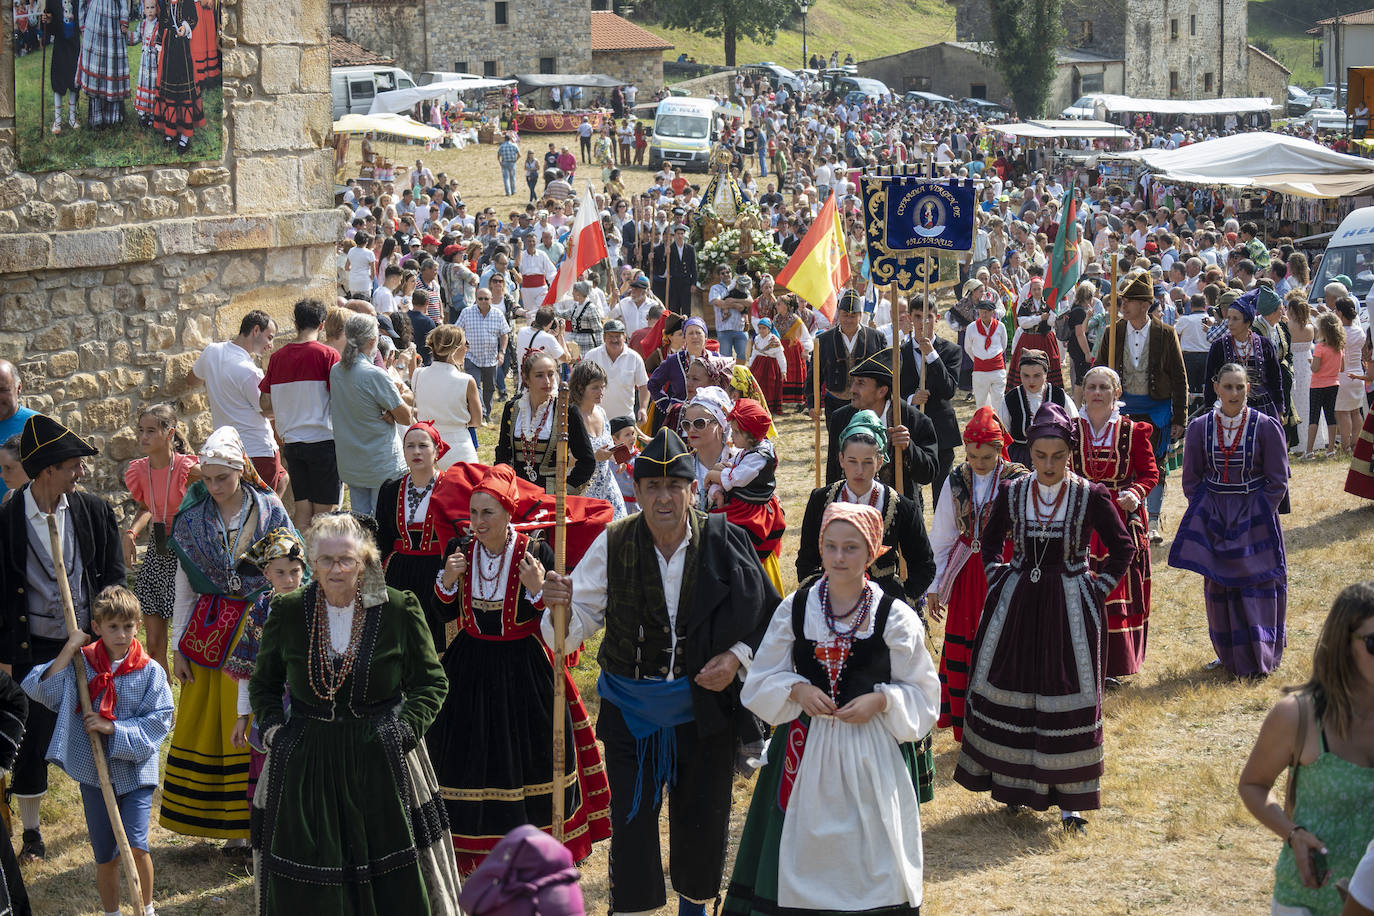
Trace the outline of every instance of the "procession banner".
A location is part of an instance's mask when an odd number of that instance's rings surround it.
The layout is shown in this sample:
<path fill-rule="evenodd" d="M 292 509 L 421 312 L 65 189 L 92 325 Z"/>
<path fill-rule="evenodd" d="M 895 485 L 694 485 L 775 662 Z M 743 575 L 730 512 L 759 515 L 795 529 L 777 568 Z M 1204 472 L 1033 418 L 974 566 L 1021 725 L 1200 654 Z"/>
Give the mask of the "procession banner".
<path fill-rule="evenodd" d="M 922 246 L 909 249 L 894 249 L 888 244 L 887 217 L 895 177 L 866 175 L 860 179 L 865 221 L 865 240 L 870 282 L 883 286 L 894 285 L 900 294 L 910 295 L 929 283 L 933 288 L 957 283 L 958 271 L 954 249 L 942 250 L 935 246 Z M 972 209 L 964 209 L 971 217 Z M 949 278 L 942 282 L 942 275 Z"/>
<path fill-rule="evenodd" d="M 223 158 L 221 24 L 220 0 L 19 0 L 13 5 L 16 144 L 21 169 L 32 172 L 184 162 L 218 162 Z"/>
<path fill-rule="evenodd" d="M 895 176 L 888 179 L 884 232 L 887 247 L 897 251 L 921 249 L 936 249 L 942 251 L 968 251 L 973 247 L 974 223 L 974 187 L 971 182 L 947 181 L 931 181 L 909 176 Z"/>

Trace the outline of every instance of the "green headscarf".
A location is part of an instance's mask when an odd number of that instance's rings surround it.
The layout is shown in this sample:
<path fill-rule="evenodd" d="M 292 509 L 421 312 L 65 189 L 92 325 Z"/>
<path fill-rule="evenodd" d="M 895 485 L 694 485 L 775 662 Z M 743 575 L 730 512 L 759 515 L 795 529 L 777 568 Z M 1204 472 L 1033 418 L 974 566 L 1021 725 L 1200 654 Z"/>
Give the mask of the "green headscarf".
<path fill-rule="evenodd" d="M 856 413 L 844 429 L 840 437 L 840 450 L 842 451 L 848 439 L 858 433 L 863 433 L 873 437 L 877 441 L 880 457 L 885 457 L 887 448 L 887 430 L 875 412 L 868 410 L 863 410 Z"/>

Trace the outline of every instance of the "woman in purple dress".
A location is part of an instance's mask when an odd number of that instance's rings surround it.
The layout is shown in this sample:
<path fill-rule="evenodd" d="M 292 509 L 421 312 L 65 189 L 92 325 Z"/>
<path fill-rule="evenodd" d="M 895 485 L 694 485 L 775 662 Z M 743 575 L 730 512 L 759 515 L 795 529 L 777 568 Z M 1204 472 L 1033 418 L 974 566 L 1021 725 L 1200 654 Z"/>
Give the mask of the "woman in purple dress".
<path fill-rule="evenodd" d="M 1232 294 L 1223 294 L 1220 305 L 1225 311 L 1229 333 L 1214 342 L 1208 353 L 1204 386 L 1204 400 L 1208 407 L 1214 406 L 1220 396 L 1215 380 L 1224 365 L 1233 364 L 1241 366 L 1249 380 L 1248 405 L 1282 423 L 1283 415 L 1283 392 L 1280 360 L 1275 346 L 1269 338 L 1253 330 L 1258 300 L 1261 295 L 1273 292 L 1262 288 L 1241 295 L 1232 301 Z"/>
<path fill-rule="evenodd" d="M 1066 831 L 1086 833 L 1082 811 L 1100 808 L 1100 780 L 1104 770 L 1102 711 L 1105 600 L 1129 567 L 1136 550 L 1107 489 L 1070 471 L 1069 464 L 1076 437 L 1076 424 L 1058 404 L 1042 404 L 1027 435 L 1035 474 L 1002 483 L 979 545 L 990 585 L 972 652 L 962 741 L 954 779 L 971 791 L 989 791 L 996 801 L 1043 811 L 1057 805 Z M 1089 562 L 1091 534 L 1096 533 L 1107 554 L 1095 572 Z M 1014 549 L 1009 563 L 1001 562 L 1007 540 Z"/>
<path fill-rule="evenodd" d="M 1288 464 L 1285 434 L 1277 419 L 1247 403 L 1251 386 L 1245 366 L 1228 362 L 1212 380 L 1219 397 L 1217 407 L 1193 420 L 1187 428 L 1182 484 L 1189 503 L 1170 551 L 1169 565 L 1202 574 L 1210 636 L 1220 665 L 1237 677 L 1263 677 L 1278 667 L 1286 642 L 1286 557 L 1278 510 L 1288 490 Z"/>

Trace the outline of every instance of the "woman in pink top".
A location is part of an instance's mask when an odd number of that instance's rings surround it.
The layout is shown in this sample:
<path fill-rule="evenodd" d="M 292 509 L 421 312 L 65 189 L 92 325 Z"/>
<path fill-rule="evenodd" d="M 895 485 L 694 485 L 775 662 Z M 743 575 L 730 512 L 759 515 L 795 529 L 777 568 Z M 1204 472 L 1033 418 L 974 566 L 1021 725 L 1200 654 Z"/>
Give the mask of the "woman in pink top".
<path fill-rule="evenodd" d="M 1318 318 L 1316 338 L 1312 356 L 1309 400 L 1307 448 L 1304 457 L 1310 459 L 1319 457 L 1314 448 L 1319 424 L 1324 415 L 1334 445 L 1334 434 L 1337 428 L 1336 404 L 1340 371 L 1343 365 L 1346 333 L 1335 312 L 1325 312 Z M 1335 454 L 1334 447 L 1326 455 Z"/>
<path fill-rule="evenodd" d="M 125 472 L 125 484 L 131 496 L 138 504 L 138 512 L 130 528 L 124 532 L 123 541 L 126 566 L 131 569 L 135 566 L 137 540 L 143 529 L 151 523 L 150 542 L 136 577 L 134 591 L 141 604 L 147 636 L 147 652 L 168 671 L 168 623 L 172 617 L 176 574 L 178 562 L 169 544 L 170 526 L 190 484 L 200 478 L 198 460 L 178 430 L 175 412 L 167 403 L 145 407 L 138 419 L 138 440 L 145 457 L 133 460 Z"/>

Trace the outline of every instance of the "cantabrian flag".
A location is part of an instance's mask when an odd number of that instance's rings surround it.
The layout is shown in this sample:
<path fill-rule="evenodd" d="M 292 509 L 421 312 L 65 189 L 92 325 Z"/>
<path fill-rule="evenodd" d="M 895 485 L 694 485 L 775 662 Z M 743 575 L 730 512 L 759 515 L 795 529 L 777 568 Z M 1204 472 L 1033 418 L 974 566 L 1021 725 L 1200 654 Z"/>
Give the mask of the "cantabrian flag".
<path fill-rule="evenodd" d="M 835 197 L 832 193 L 785 267 L 776 278 L 777 285 L 787 288 L 817 308 L 833 323 L 835 316 L 838 291 L 850 279 L 850 267 L 842 227 L 836 207 Z"/>

